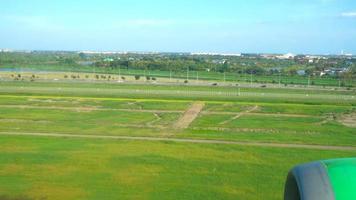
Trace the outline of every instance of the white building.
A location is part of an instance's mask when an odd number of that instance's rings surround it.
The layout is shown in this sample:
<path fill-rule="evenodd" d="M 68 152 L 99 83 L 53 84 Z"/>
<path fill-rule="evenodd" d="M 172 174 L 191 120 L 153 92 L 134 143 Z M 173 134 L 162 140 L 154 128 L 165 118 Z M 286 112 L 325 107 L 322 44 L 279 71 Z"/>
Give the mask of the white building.
<path fill-rule="evenodd" d="M 289 53 L 287 54 L 276 56 L 278 59 L 294 59 L 295 56 L 297 56 L 291 53 Z"/>

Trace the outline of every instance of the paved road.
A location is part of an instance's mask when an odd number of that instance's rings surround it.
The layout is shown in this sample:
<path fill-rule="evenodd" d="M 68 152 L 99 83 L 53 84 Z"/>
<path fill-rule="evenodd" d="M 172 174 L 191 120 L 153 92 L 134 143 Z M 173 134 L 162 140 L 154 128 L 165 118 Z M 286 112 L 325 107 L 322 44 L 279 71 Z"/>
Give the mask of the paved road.
<path fill-rule="evenodd" d="M 155 137 L 143 137 L 121 136 L 116 136 L 94 135 L 80 135 L 70 134 L 48 133 L 26 133 L 4 132 L 0 132 L 0 135 L 23 136 L 51 137 L 64 138 L 75 138 L 98 139 L 123 140 L 146 141 L 156 141 L 173 142 L 186 143 L 209 144 L 217 144 L 236 145 L 249 146 L 264 147 L 287 148 L 311 149 L 320 150 L 337 150 L 356 151 L 356 147 L 348 146 L 332 146 L 318 145 L 296 144 L 269 143 L 257 142 L 244 142 L 232 141 L 216 140 L 194 139 L 165 138 Z"/>

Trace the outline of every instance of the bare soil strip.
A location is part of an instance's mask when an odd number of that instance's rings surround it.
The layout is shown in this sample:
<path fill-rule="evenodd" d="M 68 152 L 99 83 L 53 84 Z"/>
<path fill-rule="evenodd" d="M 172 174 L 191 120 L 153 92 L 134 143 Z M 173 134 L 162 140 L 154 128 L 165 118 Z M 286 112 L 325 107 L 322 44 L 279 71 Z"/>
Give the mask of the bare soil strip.
<path fill-rule="evenodd" d="M 182 113 L 185 111 L 169 110 L 152 110 L 132 109 L 113 109 L 109 108 L 89 107 L 72 107 L 52 106 L 38 106 L 18 105 L 0 105 L 0 108 L 9 108 L 28 109 L 42 109 L 61 110 L 65 110 L 81 112 L 101 111 L 113 111 L 132 112 L 151 113 Z"/>
<path fill-rule="evenodd" d="M 349 127 L 356 128 L 356 112 L 348 114 L 346 114 L 342 115 L 338 121 L 344 125 Z"/>
<path fill-rule="evenodd" d="M 201 112 L 205 105 L 204 102 L 196 102 L 191 105 L 191 106 L 183 115 L 174 125 L 173 127 L 176 129 L 183 129 L 188 128 L 191 123 L 197 118 L 200 112 Z"/>
<path fill-rule="evenodd" d="M 239 114 L 235 116 L 228 120 L 224 121 L 219 124 L 223 125 L 229 123 L 239 118 L 244 115 L 252 112 L 257 110 L 259 108 L 257 105 L 243 112 L 239 113 L 237 113 Z"/>
<path fill-rule="evenodd" d="M 232 131 L 238 134 L 242 132 L 243 133 L 256 133 L 273 134 L 277 133 L 292 134 L 296 134 L 300 133 L 298 131 L 288 130 L 269 129 L 257 128 L 235 128 L 217 127 L 192 127 L 191 129 L 195 130 L 206 131 Z M 306 131 L 302 133 L 306 135 L 316 135 L 321 133 L 310 131 Z"/>
<path fill-rule="evenodd" d="M 321 117 L 319 116 L 310 115 L 300 114 L 292 114 L 274 113 L 264 113 L 254 112 L 246 113 L 245 111 L 244 115 L 255 116 L 260 116 L 283 117 L 301 117 L 299 118 L 306 117 Z M 200 113 L 204 114 L 225 115 L 237 115 L 238 113 L 239 112 L 234 112 L 216 111 L 203 111 Z"/>
<path fill-rule="evenodd" d="M 162 118 L 158 115 L 160 114 L 154 113 L 152 114 L 154 115 L 156 119 L 154 119 L 154 120 L 147 123 L 145 124 L 148 126 L 152 126 L 156 123 L 162 120 Z"/>
<path fill-rule="evenodd" d="M 70 134 L 48 133 L 30 133 L 8 132 L 0 132 L 0 135 L 7 136 L 29 136 L 44 137 L 67 138 L 73 138 L 96 139 L 122 140 L 141 141 L 149 141 L 174 142 L 185 143 L 208 144 L 212 144 L 235 145 L 247 146 L 262 147 L 287 148 L 307 149 L 320 150 L 329 150 L 352 151 L 356 151 L 356 147 L 350 146 L 333 146 L 319 145 L 297 144 L 270 143 L 256 142 L 247 142 L 231 141 L 217 140 L 195 139 L 181 139 L 175 138 L 153 137 L 143 137 L 121 136 L 116 136 L 94 135 L 80 135 Z"/>

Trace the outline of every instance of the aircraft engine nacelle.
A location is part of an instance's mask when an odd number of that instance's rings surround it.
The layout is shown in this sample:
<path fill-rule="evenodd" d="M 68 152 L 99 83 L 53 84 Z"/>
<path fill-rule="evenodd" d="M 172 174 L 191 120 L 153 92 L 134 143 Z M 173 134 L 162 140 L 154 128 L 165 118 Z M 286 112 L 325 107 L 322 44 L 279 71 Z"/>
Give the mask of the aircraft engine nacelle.
<path fill-rule="evenodd" d="M 295 167 L 289 172 L 285 186 L 285 200 L 356 200 L 356 158 L 352 158 L 348 159 L 341 159 L 321 161 L 300 165 Z"/>

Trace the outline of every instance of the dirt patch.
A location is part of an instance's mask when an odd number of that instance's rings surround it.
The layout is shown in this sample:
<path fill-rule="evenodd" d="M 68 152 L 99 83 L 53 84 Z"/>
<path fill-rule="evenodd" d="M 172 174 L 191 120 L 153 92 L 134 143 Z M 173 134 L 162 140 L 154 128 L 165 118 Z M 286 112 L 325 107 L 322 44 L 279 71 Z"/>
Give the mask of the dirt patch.
<path fill-rule="evenodd" d="M 77 138 L 96 139 L 119 140 L 145 141 L 168 142 L 192 143 L 199 144 L 211 144 L 234 145 L 240 145 L 247 146 L 264 147 L 287 148 L 313 149 L 322 150 L 339 150 L 356 151 L 356 146 L 332 146 L 320 145 L 304 144 L 282 143 L 268 143 L 260 142 L 238 141 L 215 140 L 197 139 L 172 138 L 162 137 L 143 137 L 135 136 L 137 137 L 127 136 L 120 136 L 98 135 L 79 135 L 71 134 L 49 133 L 30 133 L 8 132 L 0 132 L 0 135 L 21 136 L 28 136 L 45 137 L 68 138 Z"/>
<path fill-rule="evenodd" d="M 174 125 L 173 127 L 176 129 L 183 129 L 188 128 L 191 123 L 197 118 L 200 112 L 201 112 L 205 105 L 203 102 L 196 102 L 191 105 L 191 106 L 182 116 Z"/>
<path fill-rule="evenodd" d="M 42 109 L 59 110 L 67 110 L 79 112 L 90 112 L 95 111 L 100 109 L 96 107 L 72 107 L 54 106 L 38 106 L 20 105 L 0 105 L 1 108 L 10 108 L 27 109 Z"/>
<path fill-rule="evenodd" d="M 345 114 L 341 116 L 339 116 L 341 117 L 337 120 L 344 125 L 349 127 L 356 128 L 356 113 L 354 112 L 355 113 Z"/>
<path fill-rule="evenodd" d="M 0 122 L 15 123 L 32 123 L 47 124 L 51 123 L 51 121 L 39 120 L 35 120 L 19 119 L 1 119 L 0 117 Z"/>
<path fill-rule="evenodd" d="M 66 110 L 79 112 L 83 112 L 102 111 L 115 111 L 130 112 L 149 113 L 158 113 L 156 114 L 163 113 L 183 113 L 183 111 L 169 110 L 152 110 L 132 109 L 120 109 L 102 108 L 93 106 L 81 107 L 75 107 L 71 106 L 67 107 L 59 106 L 37 106 L 19 105 L 0 105 L 0 108 L 9 108 L 28 109 L 41 109 L 60 110 Z"/>
<path fill-rule="evenodd" d="M 156 123 L 162 120 L 162 118 L 159 114 L 155 113 L 152 114 L 154 115 L 156 119 L 154 119 L 154 120 L 147 123 L 147 126 L 152 126 Z"/>

